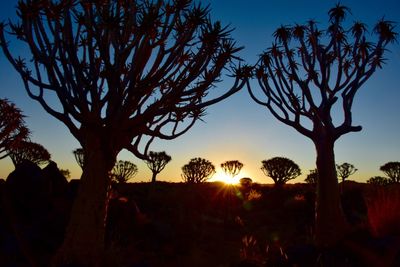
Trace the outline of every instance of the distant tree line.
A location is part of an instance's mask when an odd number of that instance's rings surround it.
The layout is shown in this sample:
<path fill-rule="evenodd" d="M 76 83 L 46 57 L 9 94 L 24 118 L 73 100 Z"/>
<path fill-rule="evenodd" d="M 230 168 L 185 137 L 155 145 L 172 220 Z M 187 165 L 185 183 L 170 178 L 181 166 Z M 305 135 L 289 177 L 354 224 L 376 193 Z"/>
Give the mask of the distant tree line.
<path fill-rule="evenodd" d="M 28 160 L 39 165 L 48 163 L 51 157 L 50 153 L 41 145 L 30 141 L 30 132 L 24 121 L 22 111 L 12 103 L 6 99 L 0 99 L 0 160 L 9 156 L 15 166 L 24 160 Z M 262 166 L 261 169 L 264 174 L 272 179 L 276 185 L 282 185 L 294 179 L 300 175 L 301 171 L 298 165 L 290 159 L 282 157 L 275 157 L 270 159 L 261 161 Z M 191 183 L 199 183 L 207 181 L 215 174 L 215 167 L 210 161 L 200 158 L 194 158 L 187 164 L 182 167 L 182 178 L 184 182 Z M 400 183 L 400 162 L 388 162 L 380 167 L 380 170 L 385 173 L 388 177 L 374 176 L 367 180 L 367 183 L 378 185 L 386 185 L 394 183 Z M 172 159 L 165 151 L 159 152 L 150 151 L 144 160 L 148 167 L 152 172 L 151 182 L 156 183 L 156 177 Z M 138 173 L 138 168 L 134 163 L 118 160 L 112 170 L 110 177 L 113 182 L 122 183 L 126 182 Z M 221 169 L 228 175 L 232 177 L 238 175 L 244 164 L 237 160 L 230 160 L 220 164 Z M 337 175 L 342 179 L 342 185 L 347 178 L 355 173 L 358 169 L 348 162 L 340 164 L 336 164 Z M 79 166 L 84 169 L 85 157 L 83 148 L 77 148 L 72 152 Z M 318 169 L 311 170 L 304 181 L 310 184 L 316 184 L 318 180 Z M 70 176 L 69 170 L 63 170 L 66 177 Z M 242 183 L 247 183 L 244 179 Z"/>
<path fill-rule="evenodd" d="M 366 181 L 368 183 L 376 185 L 383 185 L 396 184 L 400 183 L 400 162 L 388 162 L 386 163 L 380 167 L 380 170 L 385 173 L 388 177 L 376 176 L 372 177 Z"/>

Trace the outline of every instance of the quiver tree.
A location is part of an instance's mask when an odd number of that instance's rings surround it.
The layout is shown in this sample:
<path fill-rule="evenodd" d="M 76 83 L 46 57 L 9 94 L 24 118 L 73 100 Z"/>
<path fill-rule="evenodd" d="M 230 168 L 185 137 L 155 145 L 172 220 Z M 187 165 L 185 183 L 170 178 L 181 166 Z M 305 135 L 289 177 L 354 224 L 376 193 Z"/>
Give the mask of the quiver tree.
<path fill-rule="evenodd" d="M 152 172 L 152 183 L 156 183 L 156 177 L 165 167 L 171 160 L 171 156 L 169 156 L 165 151 L 159 152 L 155 152 L 151 151 L 148 153 L 148 157 L 145 161 L 145 162 L 148 167 Z"/>
<path fill-rule="evenodd" d="M 351 175 L 352 175 L 359 170 L 355 168 L 354 165 L 346 162 L 341 164 L 336 164 L 336 168 L 338 177 L 342 178 L 342 183 Z"/>
<path fill-rule="evenodd" d="M 388 162 L 381 166 L 380 169 L 382 171 L 387 175 L 391 183 L 400 183 L 400 162 Z"/>
<path fill-rule="evenodd" d="M 287 158 L 281 157 L 275 157 L 268 160 L 263 160 L 261 169 L 266 176 L 271 177 L 275 184 L 275 185 L 280 186 L 284 185 L 288 181 L 296 178 L 301 174 L 301 170 L 299 166 L 293 161 Z"/>
<path fill-rule="evenodd" d="M 0 42 L 5 56 L 20 75 L 29 96 L 38 102 L 48 113 L 64 123 L 85 151 L 85 161 L 78 194 L 72 210 L 64 241 L 54 260 L 54 264 L 71 261 L 92 266 L 99 264 L 104 246 L 104 222 L 109 184 L 109 173 L 113 167 L 118 153 L 125 148 L 141 159 L 145 159 L 151 142 L 156 138 L 171 140 L 187 132 L 204 114 L 205 108 L 226 98 L 241 89 L 250 73 L 249 67 L 235 67 L 236 53 L 240 50 L 230 38 L 230 29 L 210 20 L 209 9 L 189 0 L 159 1 L 135 0 L 73 0 L 50 0 L 42 1 L 20 0 L 17 6 L 18 23 L 0 24 Z M 224 69 L 231 69 L 235 80 L 233 86 L 225 92 L 210 92 L 219 88 L 214 85 L 219 80 Z M 11 48 L 16 46 L 7 39 L 25 44 L 32 56 L 27 58 L 15 56 Z"/>
<path fill-rule="evenodd" d="M 342 180 L 342 188 L 343 190 L 344 182 L 349 176 L 350 176 L 355 173 L 358 169 L 354 167 L 355 166 L 351 164 L 346 162 L 340 165 L 336 164 L 337 176 L 341 178 Z"/>
<path fill-rule="evenodd" d="M 22 141 L 26 140 L 29 136 L 29 131 L 25 124 L 24 120 L 24 116 L 21 111 L 12 103 L 11 103 L 6 99 L 0 99 L 0 159 L 6 158 L 9 154 L 10 150 L 15 149 L 19 146 Z"/>
<path fill-rule="evenodd" d="M 69 169 L 61 169 L 59 170 L 60 172 L 67 180 L 70 179 L 71 175 L 71 171 L 70 173 Z"/>
<path fill-rule="evenodd" d="M 195 183 L 200 183 L 204 182 L 212 177 L 215 173 L 215 166 L 209 161 L 205 159 L 201 158 L 194 158 L 190 160 L 188 164 L 184 165 L 182 168 L 182 177 L 184 182 L 192 184 Z"/>
<path fill-rule="evenodd" d="M 138 170 L 137 166 L 133 163 L 132 162 L 119 160 L 115 165 L 112 170 L 111 173 L 111 177 L 114 182 L 121 183 L 125 183 L 130 179 L 137 174 Z"/>
<path fill-rule="evenodd" d="M 28 141 L 21 141 L 20 143 L 9 150 L 9 155 L 15 167 L 19 164 L 24 160 L 28 160 L 38 165 L 48 163 L 51 157 L 50 153 L 48 152 L 46 148 L 41 145 L 40 144 Z"/>
<path fill-rule="evenodd" d="M 352 114 L 353 99 L 358 91 L 378 68 L 382 67 L 384 60 L 383 56 L 387 45 L 396 40 L 396 34 L 392 23 L 383 19 L 377 23 L 373 30 L 376 36 L 375 42 L 367 40 L 368 34 L 366 25 L 360 22 L 356 22 L 351 26 L 345 29 L 344 20 L 349 10 L 345 7 L 339 4 L 329 11 L 329 27 L 325 30 L 320 30 L 316 22 L 310 21 L 304 25 L 282 26 L 274 32 L 275 43 L 260 56 L 254 72 L 261 90 L 261 94 L 256 93 L 247 82 L 249 93 L 255 102 L 266 107 L 277 120 L 290 126 L 313 141 L 317 156 L 316 163 L 319 175 L 317 188 L 316 223 L 315 234 L 316 242 L 321 246 L 333 244 L 343 236 L 347 227 L 347 223 L 340 205 L 340 197 L 335 165 L 334 150 L 335 141 L 347 133 L 361 131 L 361 126 L 353 125 Z M 333 110 L 336 118 L 340 118 L 337 112 L 342 111 L 342 121 L 333 120 Z M 339 104 L 341 108 L 334 108 Z"/>
<path fill-rule="evenodd" d="M 83 171 L 84 167 L 85 160 L 84 151 L 82 148 L 78 148 L 74 150 L 72 151 L 74 152 L 72 152 L 74 156 L 76 161 Z"/>
<path fill-rule="evenodd" d="M 220 165 L 222 169 L 225 173 L 233 178 L 234 177 L 239 174 L 242 168 L 243 168 L 243 164 L 240 161 L 236 160 L 230 160 L 232 161 L 227 161 L 223 163 Z"/>
<path fill-rule="evenodd" d="M 385 177 L 378 176 L 374 176 L 374 177 L 369 178 L 366 182 L 369 184 L 381 186 L 385 186 L 390 184 L 391 183 L 390 179 L 389 179 Z"/>
<path fill-rule="evenodd" d="M 309 184 L 314 185 L 316 185 L 318 181 L 318 170 L 316 169 L 312 169 L 314 170 L 310 170 L 309 174 L 306 177 L 304 181 Z"/>

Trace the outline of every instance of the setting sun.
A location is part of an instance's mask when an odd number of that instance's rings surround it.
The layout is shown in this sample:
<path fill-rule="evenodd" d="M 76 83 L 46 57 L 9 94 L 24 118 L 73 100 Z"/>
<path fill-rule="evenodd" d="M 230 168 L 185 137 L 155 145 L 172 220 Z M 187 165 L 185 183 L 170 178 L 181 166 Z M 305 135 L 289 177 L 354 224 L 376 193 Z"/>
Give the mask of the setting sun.
<path fill-rule="evenodd" d="M 238 184 L 240 179 L 240 178 L 245 177 L 245 174 L 242 172 L 234 177 L 232 177 L 228 175 L 221 170 L 218 170 L 212 178 L 211 181 L 221 181 L 227 184 Z"/>

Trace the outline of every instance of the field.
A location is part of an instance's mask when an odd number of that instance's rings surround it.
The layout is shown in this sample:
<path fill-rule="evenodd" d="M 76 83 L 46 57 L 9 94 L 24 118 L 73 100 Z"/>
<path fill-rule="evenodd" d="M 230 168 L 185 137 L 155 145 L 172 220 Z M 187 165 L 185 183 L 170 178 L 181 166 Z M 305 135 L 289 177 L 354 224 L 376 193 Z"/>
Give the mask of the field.
<path fill-rule="evenodd" d="M 154 185 L 147 183 L 116 184 L 110 197 L 106 227 L 107 252 L 104 258 L 105 266 L 157 267 L 214 266 L 229 267 L 254 266 L 400 266 L 399 250 L 400 200 L 399 187 L 380 187 L 352 182 L 346 182 L 342 196 L 343 208 L 353 227 L 347 238 L 335 247 L 327 250 L 318 249 L 313 243 L 313 228 L 315 189 L 311 184 L 290 184 L 283 187 L 255 184 L 250 186 L 230 185 L 215 182 L 211 183 L 192 184 L 159 182 Z M 29 262 L 39 262 L 41 266 L 45 266 L 62 240 L 70 207 L 80 182 L 73 179 L 66 187 L 65 192 L 49 197 L 45 197 L 35 192 L 30 195 L 25 192 L 17 199 L 15 194 L 10 198 L 11 189 L 5 182 L 1 184 L 2 201 L 0 227 L 0 254 L 1 266 L 31 266 Z"/>

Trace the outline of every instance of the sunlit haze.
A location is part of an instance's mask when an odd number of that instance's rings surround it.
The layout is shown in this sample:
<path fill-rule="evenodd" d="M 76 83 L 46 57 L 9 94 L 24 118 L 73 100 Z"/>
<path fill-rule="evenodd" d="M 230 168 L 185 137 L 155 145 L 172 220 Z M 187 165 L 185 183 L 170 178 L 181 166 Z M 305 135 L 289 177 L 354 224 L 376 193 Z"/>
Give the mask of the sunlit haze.
<path fill-rule="evenodd" d="M 255 104 L 249 96 L 247 90 L 243 90 L 218 104 L 207 109 L 207 115 L 186 134 L 172 141 L 155 141 L 151 147 L 152 151 L 166 151 L 173 159 L 157 177 L 160 181 L 182 182 L 181 167 L 195 157 L 201 157 L 211 161 L 218 171 L 211 181 L 221 180 L 228 183 L 237 183 L 240 178 L 249 177 L 258 183 L 273 183 L 260 170 L 262 160 L 278 156 L 286 157 L 297 163 L 303 174 L 291 182 L 302 182 L 311 169 L 315 169 L 315 149 L 311 141 L 291 128 L 279 122 L 264 108 Z M 400 161 L 400 104 L 400 46 L 398 42 L 389 46 L 390 52 L 386 54 L 386 64 L 374 74 L 361 89 L 355 99 L 353 110 L 353 122 L 364 127 L 361 132 L 344 135 L 335 143 L 336 163 L 350 162 L 359 170 L 348 179 L 364 182 L 370 177 L 383 174 L 378 167 L 389 161 Z M 207 0 L 200 3 L 210 5 L 212 19 L 221 21 L 223 25 L 230 25 L 233 29 L 232 36 L 239 46 L 245 46 L 239 56 L 249 64 L 255 64 L 258 55 L 272 44 L 274 30 L 281 25 L 301 23 L 313 18 L 320 23 L 321 28 L 326 28 L 328 18 L 327 11 L 339 1 L 312 0 L 303 1 L 281 0 L 255 0 L 251 1 L 233 0 Z M 80 146 L 64 125 L 46 113 L 39 104 L 28 97 L 25 91 L 21 80 L 2 53 L 0 53 L 0 98 L 6 98 L 15 103 L 26 116 L 26 122 L 32 133 L 32 141 L 42 144 L 51 154 L 53 159 L 61 169 L 70 169 L 72 178 L 80 178 L 81 171 L 73 156 L 72 151 Z M 371 33 L 375 23 L 384 16 L 389 20 L 400 22 L 400 4 L 399 0 L 377 1 L 353 1 L 340 1 L 350 8 L 352 13 L 346 20 L 350 23 L 359 20 L 368 24 Z M 139 172 L 131 181 L 151 181 L 151 172 L 143 162 L 126 151 L 122 151 L 117 159 L 129 160 L 138 166 Z M 231 181 L 219 168 L 220 164 L 228 160 L 238 160 L 244 164 L 242 171 Z M 17 0 L 1 1 L 0 20 L 15 19 L 15 7 Z M 5 178 L 14 169 L 11 160 L 7 158 L 0 161 L 0 178 Z M 226 91 L 232 83 L 232 79 L 225 75 L 222 82 L 218 83 L 216 89 Z M 400 31 L 399 24 L 395 30 Z"/>
<path fill-rule="evenodd" d="M 238 184 L 240 179 L 241 178 L 246 177 L 250 177 L 243 171 L 241 171 L 240 174 L 233 177 L 229 175 L 228 175 L 221 170 L 218 170 L 209 181 L 219 181 L 223 182 L 227 184 Z"/>

